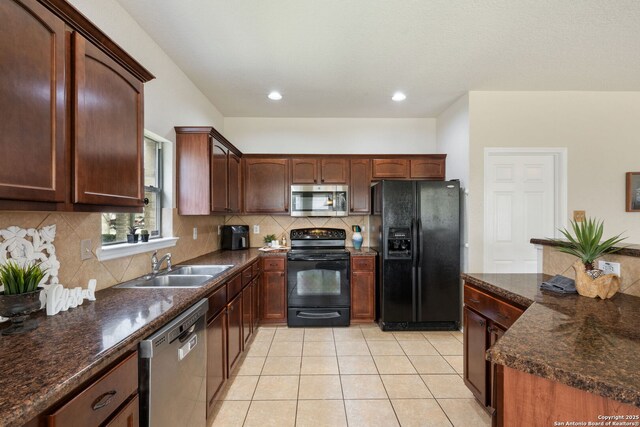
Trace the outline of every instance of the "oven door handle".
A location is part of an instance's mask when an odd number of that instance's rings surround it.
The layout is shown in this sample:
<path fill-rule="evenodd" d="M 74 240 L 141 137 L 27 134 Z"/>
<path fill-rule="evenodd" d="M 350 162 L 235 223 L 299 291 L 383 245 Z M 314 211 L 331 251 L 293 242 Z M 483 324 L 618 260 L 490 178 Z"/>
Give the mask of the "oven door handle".
<path fill-rule="evenodd" d="M 296 314 L 296 316 L 300 318 L 311 319 L 326 319 L 337 318 L 341 317 L 339 313 L 337 312 L 321 313 L 305 312 L 301 311 Z"/>
<path fill-rule="evenodd" d="M 289 257 L 288 260 L 293 261 L 346 261 L 350 258 L 346 257 L 316 257 L 318 258 L 312 257 Z"/>

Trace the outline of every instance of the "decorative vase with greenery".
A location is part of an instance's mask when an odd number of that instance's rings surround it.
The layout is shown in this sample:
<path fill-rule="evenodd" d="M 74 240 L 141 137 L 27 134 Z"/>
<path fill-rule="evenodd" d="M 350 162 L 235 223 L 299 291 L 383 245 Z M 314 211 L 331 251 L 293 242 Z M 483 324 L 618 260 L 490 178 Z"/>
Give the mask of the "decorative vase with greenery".
<path fill-rule="evenodd" d="M 578 258 L 573 267 L 576 273 L 576 288 L 579 294 L 593 298 L 597 296 L 603 299 L 611 298 L 620 288 L 620 278 L 614 274 L 603 274 L 602 270 L 596 269 L 594 265 L 595 260 L 603 255 L 617 252 L 623 248 L 615 246 L 625 239 L 620 234 L 603 241 L 601 241 L 603 235 L 604 223 L 595 219 L 586 218 L 583 222 L 571 221 L 573 235 L 566 229 L 560 231 L 567 240 L 551 239 L 558 245 L 557 250 L 570 254 Z"/>
<path fill-rule="evenodd" d="M 263 239 L 266 246 L 271 246 L 271 242 L 277 239 L 275 234 L 268 234 Z"/>
<path fill-rule="evenodd" d="M 138 239 L 139 235 L 137 234 L 136 233 L 137 227 L 135 226 L 131 226 L 127 228 L 129 231 L 127 235 L 127 243 L 138 243 Z"/>
<path fill-rule="evenodd" d="M 145 229 L 142 229 L 140 232 L 140 238 L 142 242 L 148 242 L 149 240 L 149 231 Z"/>
<path fill-rule="evenodd" d="M 2 330 L 2 335 L 11 335 L 18 334 L 35 329 L 38 326 L 36 320 L 27 320 L 30 314 L 41 309 L 41 303 L 39 298 L 42 288 L 37 288 L 45 275 L 39 263 L 22 267 L 13 261 L 9 261 L 5 264 L 0 266 L 0 284 L 4 285 L 4 290 L 0 294 L 0 316 L 11 318 L 12 325 Z"/>

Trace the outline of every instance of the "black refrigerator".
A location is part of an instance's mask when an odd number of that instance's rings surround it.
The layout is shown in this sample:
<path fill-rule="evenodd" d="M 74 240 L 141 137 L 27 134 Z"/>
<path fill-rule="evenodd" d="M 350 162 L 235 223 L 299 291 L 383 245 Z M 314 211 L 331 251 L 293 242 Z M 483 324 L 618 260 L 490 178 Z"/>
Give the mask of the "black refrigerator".
<path fill-rule="evenodd" d="M 378 252 L 377 309 L 379 324 L 383 330 L 457 330 L 460 326 L 461 295 L 460 188 L 459 181 L 381 181 L 372 186 L 372 214 L 370 218 L 371 244 Z"/>

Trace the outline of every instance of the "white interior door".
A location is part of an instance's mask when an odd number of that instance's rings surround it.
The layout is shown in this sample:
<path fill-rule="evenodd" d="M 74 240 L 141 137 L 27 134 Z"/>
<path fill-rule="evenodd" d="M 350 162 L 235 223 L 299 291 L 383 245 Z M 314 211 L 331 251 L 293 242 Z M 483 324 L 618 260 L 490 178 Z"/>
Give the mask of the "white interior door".
<path fill-rule="evenodd" d="M 485 156 L 485 165 L 484 268 L 486 273 L 535 273 L 538 269 L 538 260 L 537 249 L 529 242 L 531 238 L 554 237 L 557 226 L 558 211 L 557 184 L 557 157 L 550 153 L 533 153 L 487 152 Z"/>

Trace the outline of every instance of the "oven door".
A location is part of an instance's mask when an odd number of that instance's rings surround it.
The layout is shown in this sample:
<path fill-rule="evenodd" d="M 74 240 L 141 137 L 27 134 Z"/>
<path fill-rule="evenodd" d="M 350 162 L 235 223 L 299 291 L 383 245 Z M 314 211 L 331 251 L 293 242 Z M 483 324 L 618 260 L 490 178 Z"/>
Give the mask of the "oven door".
<path fill-rule="evenodd" d="M 322 308 L 333 307 L 350 307 L 349 266 L 349 256 L 297 256 L 288 260 L 288 307 Z"/>

